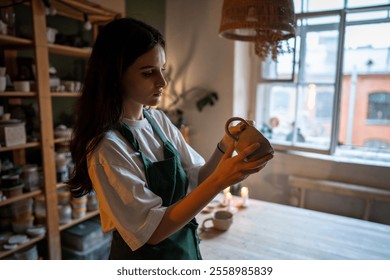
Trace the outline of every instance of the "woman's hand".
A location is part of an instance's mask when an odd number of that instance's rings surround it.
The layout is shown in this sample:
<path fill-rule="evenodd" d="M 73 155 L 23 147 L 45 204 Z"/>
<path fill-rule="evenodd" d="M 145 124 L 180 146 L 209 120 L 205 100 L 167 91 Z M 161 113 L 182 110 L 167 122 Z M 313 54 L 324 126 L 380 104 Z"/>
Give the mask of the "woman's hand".
<path fill-rule="evenodd" d="M 248 162 L 244 159 L 260 147 L 258 142 L 247 147 L 240 153 L 232 157 L 234 149 L 233 140 L 228 147 L 224 155 L 216 168 L 210 177 L 217 182 L 222 189 L 231 185 L 233 185 L 245 179 L 251 174 L 258 172 L 266 166 L 267 162 L 273 158 L 272 154 L 267 155 L 257 160 Z"/>
<path fill-rule="evenodd" d="M 217 166 L 221 164 L 219 163 L 223 160 L 222 156 L 224 156 L 224 159 L 230 158 L 234 150 L 234 144 L 235 140 L 232 137 L 225 133 L 223 138 L 217 145 L 217 147 L 212 155 L 208 161 L 201 168 L 199 172 L 198 178 L 198 182 L 201 183 L 208 178 L 212 173 L 216 171 Z M 246 128 L 246 124 L 241 122 L 239 124 L 229 127 L 230 133 L 237 136 Z M 262 167 L 256 171 L 256 168 L 247 172 L 258 172 Z M 251 125 L 253 125 L 253 121 L 246 121 Z M 231 147 L 231 151 L 227 151 L 229 147 Z M 247 173 L 246 176 L 247 176 L 251 173 Z"/>

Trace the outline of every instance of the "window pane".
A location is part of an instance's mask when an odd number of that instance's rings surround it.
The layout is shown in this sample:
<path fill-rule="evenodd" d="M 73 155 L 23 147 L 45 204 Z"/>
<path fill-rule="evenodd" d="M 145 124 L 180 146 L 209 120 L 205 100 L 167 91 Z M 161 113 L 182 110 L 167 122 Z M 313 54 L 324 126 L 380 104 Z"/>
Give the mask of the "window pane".
<path fill-rule="evenodd" d="M 364 7 L 369 6 L 373 6 L 389 4 L 390 2 L 389 0 L 348 0 L 347 3 L 347 7 L 349 8 Z"/>
<path fill-rule="evenodd" d="M 390 115 L 389 97 L 390 91 L 390 37 L 383 34 L 390 34 L 390 23 L 383 23 L 379 24 L 367 24 L 347 26 L 345 39 L 344 58 L 342 95 L 340 113 L 339 143 L 346 146 L 377 148 L 384 149 L 390 146 L 390 122 L 388 118 Z M 360 35 L 365 34 L 364 38 Z"/>
<path fill-rule="evenodd" d="M 257 95 L 257 108 L 264 108 L 264 114 L 256 114 L 256 124 L 263 134 L 274 143 L 288 144 L 285 139 L 291 130 L 291 124 L 295 121 L 296 103 L 296 87 L 292 84 L 285 84 L 281 85 L 273 84 L 264 84 L 258 86 Z"/>
<path fill-rule="evenodd" d="M 261 107 L 266 108 L 263 115 L 259 114 L 256 122 L 259 128 L 266 137 L 270 139 L 272 143 L 284 145 L 288 145 L 306 147 L 325 150 L 329 148 L 331 133 L 331 125 L 333 109 L 334 90 L 334 86 L 324 86 L 312 84 L 298 87 L 299 95 L 297 95 L 297 87 L 292 84 L 284 85 L 266 84 L 258 86 L 257 107 Z M 266 107 L 261 105 L 267 104 Z"/>
<path fill-rule="evenodd" d="M 321 24 L 317 25 L 302 25 L 299 30 L 302 38 L 301 57 L 300 81 L 310 83 L 334 83 L 336 76 L 338 42 L 339 38 L 338 24 Z"/>
<path fill-rule="evenodd" d="M 277 61 L 273 61 L 270 57 L 265 61 L 261 65 L 262 69 L 261 70 L 262 78 L 266 80 L 288 80 L 293 81 L 293 65 L 298 66 L 295 62 L 299 60 L 299 49 L 300 39 L 299 35 L 296 39 L 297 43 L 294 44 L 295 39 L 288 40 L 287 44 L 283 44 L 283 53 L 278 54 Z M 294 59 L 294 53 L 295 52 L 296 56 Z M 295 73 L 298 71 L 295 69 Z M 295 49 L 293 48 L 295 44 Z"/>
<path fill-rule="evenodd" d="M 294 0 L 294 12 L 297 13 L 302 13 L 302 0 Z"/>
<path fill-rule="evenodd" d="M 344 0 L 325 0 L 327 1 L 321 0 L 303 0 L 303 7 L 302 7 L 304 12 L 311 12 L 320 11 L 333 10 L 342 9 L 344 6 Z"/>
<path fill-rule="evenodd" d="M 312 84 L 309 84 L 304 86 L 300 86 L 299 92 L 300 92 L 297 121 L 296 132 L 296 140 L 299 142 L 304 142 L 306 147 L 317 149 L 329 149 L 331 136 L 331 132 L 333 108 L 333 103 L 335 90 L 334 86 L 328 86 Z"/>
<path fill-rule="evenodd" d="M 304 25 L 319 25 L 324 24 L 339 23 L 340 19 L 340 16 L 336 15 L 331 15 L 333 16 L 328 16 L 318 17 L 303 19 Z"/>
<path fill-rule="evenodd" d="M 389 12 L 387 11 L 371 11 L 373 12 L 355 13 L 347 14 L 346 18 L 347 22 L 360 21 L 364 20 L 368 20 L 385 19 L 389 17 Z"/>
<path fill-rule="evenodd" d="M 301 63 L 303 68 L 300 73 L 302 82 L 319 83 L 334 83 L 335 79 L 337 63 L 338 31 L 336 30 L 328 30 L 324 31 L 310 31 L 305 34 L 306 40 L 301 39 L 304 43 L 305 53 L 303 54 Z"/>

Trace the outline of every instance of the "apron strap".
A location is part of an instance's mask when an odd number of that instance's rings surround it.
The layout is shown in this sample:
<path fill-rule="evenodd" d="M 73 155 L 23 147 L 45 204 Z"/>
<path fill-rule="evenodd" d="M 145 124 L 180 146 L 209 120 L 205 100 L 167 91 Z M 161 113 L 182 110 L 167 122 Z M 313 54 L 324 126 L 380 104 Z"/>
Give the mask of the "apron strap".
<path fill-rule="evenodd" d="M 169 142 L 168 141 L 166 137 L 162 132 L 160 129 L 153 120 L 149 114 L 145 109 L 143 112 L 145 117 L 148 121 L 163 143 Z"/>
<path fill-rule="evenodd" d="M 131 132 L 130 129 L 126 123 L 121 122 L 117 125 L 117 129 L 125 138 L 128 142 L 134 149 L 134 150 L 140 154 L 143 164 L 144 164 L 145 168 L 153 165 L 153 163 L 144 155 L 139 146 L 139 143 Z M 149 176 L 147 172 L 145 172 L 145 175 L 148 185 L 150 185 L 150 180 Z"/>
<path fill-rule="evenodd" d="M 122 134 L 133 147 L 137 152 L 141 153 L 141 152 L 138 141 L 135 138 L 127 124 L 123 122 L 121 122 L 121 123 L 117 125 L 116 129 Z M 166 137 L 150 116 L 148 112 L 145 109 L 143 112 L 146 119 L 147 119 L 153 130 L 159 137 L 164 144 L 168 142 L 167 138 Z"/>
<path fill-rule="evenodd" d="M 122 122 L 120 122 L 116 127 L 116 128 L 125 138 L 132 146 L 134 149 L 136 151 L 142 154 L 141 150 L 140 149 L 138 141 L 135 138 L 131 132 L 130 129 L 126 123 Z"/>

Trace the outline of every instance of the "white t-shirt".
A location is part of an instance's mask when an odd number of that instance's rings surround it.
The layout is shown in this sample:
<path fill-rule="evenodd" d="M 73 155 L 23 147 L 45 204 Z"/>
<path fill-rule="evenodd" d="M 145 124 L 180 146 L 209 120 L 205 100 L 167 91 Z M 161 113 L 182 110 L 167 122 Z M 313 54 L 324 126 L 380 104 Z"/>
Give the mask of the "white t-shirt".
<path fill-rule="evenodd" d="M 162 199 L 147 188 L 147 182 L 141 157 L 118 131 L 109 131 L 102 140 L 88 159 L 88 172 L 98 198 L 100 214 L 103 231 L 107 232 L 113 229 L 117 229 L 124 240 L 132 250 L 136 250 L 147 242 L 163 217 L 166 207 L 162 207 Z M 181 162 L 189 180 L 189 189 L 192 189 L 198 185 L 198 175 L 200 167 L 205 163 L 204 159 L 186 143 L 181 133 L 171 122 L 162 111 L 152 109 L 148 111 L 151 117 L 167 138 L 175 147 L 180 155 Z M 122 119 L 129 127 L 144 154 L 153 162 L 163 160 L 163 153 L 162 142 L 145 117 L 144 119 L 135 121 L 127 119 Z"/>

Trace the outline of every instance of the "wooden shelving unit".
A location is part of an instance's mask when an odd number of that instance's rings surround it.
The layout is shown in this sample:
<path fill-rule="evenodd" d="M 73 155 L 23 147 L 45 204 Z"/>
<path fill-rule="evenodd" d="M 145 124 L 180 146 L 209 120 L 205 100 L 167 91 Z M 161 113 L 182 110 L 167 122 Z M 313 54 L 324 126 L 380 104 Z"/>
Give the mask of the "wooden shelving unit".
<path fill-rule="evenodd" d="M 46 8 L 43 0 L 31 0 L 23 3 L 31 9 L 32 17 L 33 40 L 7 35 L 0 35 L 0 45 L 5 51 L 5 60 L 6 64 L 17 56 L 17 50 L 24 49 L 33 49 L 36 69 L 35 92 L 24 93 L 11 91 L 0 93 L 0 98 L 36 98 L 39 107 L 40 141 L 11 147 L 0 147 L 0 153 L 11 151 L 18 160 L 18 164 L 24 164 L 25 149 L 34 148 L 41 149 L 44 180 L 44 185 L 42 190 L 26 193 L 18 197 L 11 198 L 0 202 L 0 208 L 20 200 L 43 194 L 45 198 L 46 214 L 46 235 L 32 238 L 27 242 L 22 244 L 15 249 L 6 251 L 0 249 L 0 259 L 10 255 L 33 244 L 47 240 L 48 259 L 61 259 L 61 252 L 60 231 L 98 215 L 98 211 L 89 212 L 82 218 L 73 220 L 69 223 L 64 225 L 59 224 L 57 196 L 57 189 L 66 185 L 57 183 L 55 159 L 55 144 L 70 141 L 66 138 L 55 138 L 54 133 L 52 107 L 52 98 L 78 97 L 79 93 L 67 92 L 50 92 L 49 61 L 49 54 L 75 57 L 88 58 L 91 52 L 89 48 L 78 48 L 47 43 L 46 32 Z M 90 15 L 89 19 L 93 25 L 94 39 L 98 31 L 97 27 L 121 15 L 85 0 L 51 0 L 50 4 L 56 8 L 59 15 L 82 21 L 85 13 Z"/>

